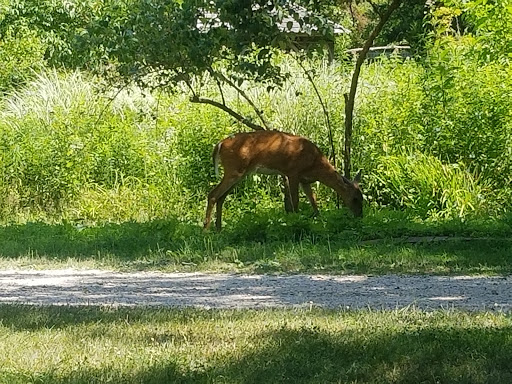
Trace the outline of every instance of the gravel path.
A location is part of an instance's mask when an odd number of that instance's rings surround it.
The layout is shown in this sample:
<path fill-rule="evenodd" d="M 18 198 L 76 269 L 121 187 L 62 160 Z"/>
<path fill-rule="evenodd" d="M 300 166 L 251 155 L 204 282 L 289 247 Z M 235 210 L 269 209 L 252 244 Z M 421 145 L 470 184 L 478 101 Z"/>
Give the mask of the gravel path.
<path fill-rule="evenodd" d="M 18 270 L 0 271 L 0 303 L 18 303 L 48 305 L 102 305 L 131 306 L 135 305 L 212 308 L 257 308 L 302 307 L 396 309 L 412 306 L 426 310 L 449 308 L 476 310 L 512 311 L 512 276 L 500 277 L 457 276 L 453 277 L 431 276 L 402 276 L 396 275 L 374 276 L 355 275 L 341 276 L 313 275 L 288 275 L 282 276 L 262 275 L 214 274 L 190 273 L 119 273 L 95 270 L 67 270 L 26 271 Z"/>

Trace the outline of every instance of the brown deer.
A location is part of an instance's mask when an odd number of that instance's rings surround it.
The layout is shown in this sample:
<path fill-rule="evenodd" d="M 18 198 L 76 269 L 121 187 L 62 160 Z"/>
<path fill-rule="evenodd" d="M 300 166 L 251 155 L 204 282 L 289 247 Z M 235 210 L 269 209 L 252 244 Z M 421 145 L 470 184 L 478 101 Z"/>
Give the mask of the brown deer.
<path fill-rule="evenodd" d="M 220 141 L 213 150 L 213 158 L 216 174 L 218 174 L 219 159 L 223 167 L 224 173 L 222 181 L 209 193 L 204 228 L 208 229 L 211 222 L 211 216 L 214 205 L 216 204 L 216 228 L 220 231 L 222 224 L 222 206 L 227 195 L 244 176 L 251 172 L 278 174 L 283 176 L 285 188 L 285 208 L 289 211 L 298 211 L 299 193 L 300 184 L 313 208 L 315 216 L 319 211 L 310 184 L 317 181 L 335 190 L 340 196 L 347 207 L 358 217 L 362 217 L 362 209 L 363 197 L 359 187 L 360 173 L 351 181 L 337 172 L 315 144 L 305 138 L 277 131 L 257 131 L 246 133 L 239 133 Z"/>

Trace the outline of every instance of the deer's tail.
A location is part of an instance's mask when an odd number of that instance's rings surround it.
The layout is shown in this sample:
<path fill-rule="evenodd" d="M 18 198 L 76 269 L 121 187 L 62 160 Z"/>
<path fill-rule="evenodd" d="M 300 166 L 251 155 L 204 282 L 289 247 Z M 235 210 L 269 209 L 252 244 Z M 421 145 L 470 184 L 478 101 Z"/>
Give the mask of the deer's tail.
<path fill-rule="evenodd" d="M 220 151 L 222 143 L 223 142 L 219 142 L 214 148 L 212 155 L 214 166 L 215 172 L 215 174 L 218 178 L 219 174 L 219 167 Z"/>

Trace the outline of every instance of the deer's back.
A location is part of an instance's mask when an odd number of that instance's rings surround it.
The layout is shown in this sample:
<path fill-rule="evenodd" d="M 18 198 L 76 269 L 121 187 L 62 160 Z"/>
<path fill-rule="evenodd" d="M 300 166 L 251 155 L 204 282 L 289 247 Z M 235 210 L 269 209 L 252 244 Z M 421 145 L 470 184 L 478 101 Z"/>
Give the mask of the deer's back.
<path fill-rule="evenodd" d="M 229 166 L 237 168 L 241 171 L 252 171 L 256 170 L 269 171 L 275 171 L 283 174 L 300 173 L 312 168 L 323 162 L 324 156 L 315 144 L 303 137 L 276 131 L 259 131 L 255 132 L 240 133 L 227 138 L 221 142 L 220 155 L 221 161 L 224 167 Z"/>

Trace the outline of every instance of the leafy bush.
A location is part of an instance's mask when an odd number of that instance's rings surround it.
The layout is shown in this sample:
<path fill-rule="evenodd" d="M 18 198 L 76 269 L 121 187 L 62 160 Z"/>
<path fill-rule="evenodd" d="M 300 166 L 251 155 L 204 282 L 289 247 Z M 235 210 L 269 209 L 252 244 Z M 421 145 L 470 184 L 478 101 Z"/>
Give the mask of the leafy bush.
<path fill-rule="evenodd" d="M 78 64 L 85 64 L 89 58 L 85 49 L 81 50 L 75 49 L 75 41 L 89 21 L 99 13 L 101 13 L 108 2 L 96 0 L 17 0 L 8 2 L 0 8 L 0 40 L 5 37 L 11 37 L 20 43 L 25 39 L 33 39 L 39 42 L 38 54 L 42 53 L 45 60 L 49 65 L 56 67 L 74 67 Z M 28 60 L 32 59 L 29 55 Z"/>
<path fill-rule="evenodd" d="M 470 61 L 459 52 L 448 52 L 450 59 L 431 67 L 426 74 L 423 82 L 425 98 L 421 109 L 424 127 L 424 149 L 446 162 L 453 163 L 462 162 L 470 169 L 502 186 L 509 185 L 511 180 L 502 177 L 512 171 L 511 141 L 512 137 L 512 71 L 509 66 L 492 63 L 481 65 L 476 61 Z"/>
<path fill-rule="evenodd" d="M 23 205 L 37 205 L 57 208 L 62 203 L 74 198 L 89 184 L 98 184 L 106 188 L 112 188 L 124 177 L 132 177 L 144 180 L 146 165 L 145 153 L 153 153 L 148 148 L 148 142 L 142 133 L 133 128 L 136 124 L 137 112 L 127 107 L 123 108 L 122 113 L 106 112 L 102 118 L 98 118 L 108 105 L 107 100 L 102 99 L 91 81 L 78 73 L 63 78 L 54 71 L 45 75 L 41 75 L 30 86 L 15 94 L 6 101 L 6 107 L 2 115 L 2 145 L 8 154 L 4 163 L 4 181 L 6 185 L 16 186 L 16 192 L 19 196 Z"/>
<path fill-rule="evenodd" d="M 45 46 L 33 31 L 31 31 L 26 27 L 16 35 L 7 30 L 4 34 L 0 33 L 0 63 L 3 63 L 0 67 L 0 93 L 9 91 L 23 84 L 42 68 L 45 62 L 44 57 Z"/>
<path fill-rule="evenodd" d="M 212 153 L 214 145 L 232 132 L 229 121 L 226 114 L 214 108 L 192 105 L 182 101 L 177 107 L 180 113 L 173 118 L 169 129 L 173 130 L 172 139 L 169 144 L 174 158 L 173 169 L 179 174 L 180 182 L 196 197 L 205 195 L 216 179 L 213 170 Z"/>
<path fill-rule="evenodd" d="M 367 67 L 360 84 L 354 130 L 354 160 L 357 165 L 370 173 L 377 164 L 375 160 L 383 156 L 401 155 L 405 150 L 415 150 L 423 147 L 425 125 L 420 111 L 424 96 L 420 81 L 424 71 L 422 67 L 413 61 L 401 62 L 393 58 L 374 62 Z"/>

